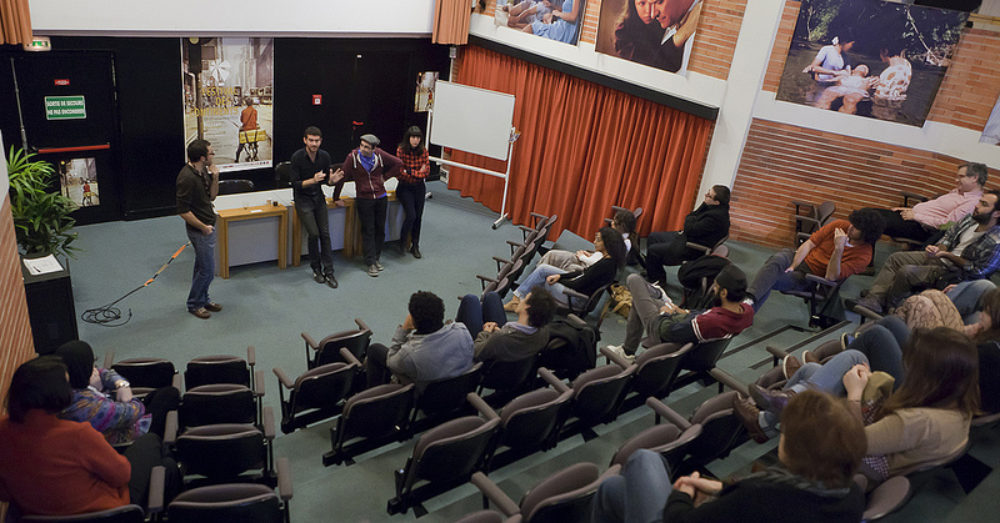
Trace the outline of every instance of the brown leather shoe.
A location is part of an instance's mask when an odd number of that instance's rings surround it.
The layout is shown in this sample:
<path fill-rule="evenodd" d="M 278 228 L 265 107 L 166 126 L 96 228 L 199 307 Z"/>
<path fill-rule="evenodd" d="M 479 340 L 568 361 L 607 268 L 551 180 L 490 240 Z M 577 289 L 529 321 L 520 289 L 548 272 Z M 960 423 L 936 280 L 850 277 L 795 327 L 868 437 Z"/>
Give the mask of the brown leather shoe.
<path fill-rule="evenodd" d="M 801 361 L 793 355 L 789 354 L 783 360 L 782 364 L 782 368 L 783 374 L 786 380 L 791 378 L 792 374 L 793 376 L 797 370 L 802 367 Z"/>
<path fill-rule="evenodd" d="M 197 317 L 201 319 L 208 319 L 211 317 L 211 313 L 204 307 L 187 311 Z"/>
<path fill-rule="evenodd" d="M 804 362 L 809 363 L 821 363 L 819 358 L 813 353 L 809 351 L 804 351 L 802 355 Z"/>
<path fill-rule="evenodd" d="M 222 305 L 219 304 L 214 302 L 208 302 L 203 308 L 211 312 L 219 312 L 223 309 Z"/>
<path fill-rule="evenodd" d="M 750 399 L 738 394 L 734 397 L 733 404 L 734 413 L 741 421 L 751 437 L 758 443 L 763 443 L 767 442 L 769 438 L 764 432 L 759 423 L 759 415 L 760 411 L 753 403 Z"/>

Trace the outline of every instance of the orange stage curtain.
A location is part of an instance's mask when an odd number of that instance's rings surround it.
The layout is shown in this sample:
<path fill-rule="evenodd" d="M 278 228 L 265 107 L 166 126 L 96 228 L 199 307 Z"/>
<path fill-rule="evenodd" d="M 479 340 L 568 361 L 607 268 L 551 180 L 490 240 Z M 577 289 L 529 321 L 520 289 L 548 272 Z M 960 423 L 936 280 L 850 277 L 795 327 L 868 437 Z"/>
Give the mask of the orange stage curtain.
<path fill-rule="evenodd" d="M 28 4 L 28 0 L 0 0 L 0 44 L 13 44 L 17 45 L 32 42 L 32 33 L 30 19 L 30 13 Z"/>
<path fill-rule="evenodd" d="M 513 150 L 507 211 L 515 223 L 527 223 L 531 212 L 559 215 L 553 238 L 564 228 L 589 239 L 610 213 L 610 205 L 644 208 L 638 229 L 643 237 L 651 231 L 680 229 L 695 200 L 714 122 L 476 46 L 463 48 L 457 82 L 468 85 L 516 95 L 514 122 L 521 134 Z M 503 180 L 453 166 L 450 171 L 449 186 L 499 212 L 501 204 Z M 452 151 L 452 160 L 501 172 L 506 169 L 503 162 L 464 152 Z"/>
<path fill-rule="evenodd" d="M 450 45 L 463 45 L 467 43 L 471 16 L 471 3 L 467 0 L 436 0 L 432 38 L 432 43 Z"/>

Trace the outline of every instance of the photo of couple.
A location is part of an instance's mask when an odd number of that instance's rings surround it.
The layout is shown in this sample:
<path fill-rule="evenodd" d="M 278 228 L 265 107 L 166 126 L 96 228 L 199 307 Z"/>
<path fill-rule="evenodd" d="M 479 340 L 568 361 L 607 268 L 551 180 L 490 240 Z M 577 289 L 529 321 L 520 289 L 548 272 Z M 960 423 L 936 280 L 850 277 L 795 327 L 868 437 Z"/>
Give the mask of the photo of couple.
<path fill-rule="evenodd" d="M 683 74 L 686 70 L 693 39 L 700 17 L 702 5 L 701 0 L 603 0 L 601 7 L 596 51 L 670 72 Z"/>
<path fill-rule="evenodd" d="M 922 126 L 949 65 L 968 13 L 872 0 L 803 0 L 776 99 L 810 106 L 912 125 Z"/>
<path fill-rule="evenodd" d="M 496 24 L 564 43 L 576 45 L 578 41 L 586 8 L 586 0 L 497 0 L 494 19 Z"/>

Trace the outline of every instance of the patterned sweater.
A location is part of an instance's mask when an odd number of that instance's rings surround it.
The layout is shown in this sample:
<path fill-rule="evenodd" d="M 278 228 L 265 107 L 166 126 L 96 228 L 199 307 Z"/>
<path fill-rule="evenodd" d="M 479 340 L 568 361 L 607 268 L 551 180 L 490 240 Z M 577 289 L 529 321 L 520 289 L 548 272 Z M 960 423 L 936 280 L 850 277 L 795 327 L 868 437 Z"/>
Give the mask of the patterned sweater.
<path fill-rule="evenodd" d="M 134 398 L 128 402 L 119 402 L 93 387 L 82 389 L 74 389 L 72 403 L 59 414 L 60 418 L 81 422 L 88 422 L 113 445 L 127 443 L 148 431 L 151 421 L 151 416 L 146 414 L 145 407 L 140 399 Z M 103 390 L 114 390 L 114 383 L 124 379 L 115 372 L 107 369 L 99 369 Z"/>

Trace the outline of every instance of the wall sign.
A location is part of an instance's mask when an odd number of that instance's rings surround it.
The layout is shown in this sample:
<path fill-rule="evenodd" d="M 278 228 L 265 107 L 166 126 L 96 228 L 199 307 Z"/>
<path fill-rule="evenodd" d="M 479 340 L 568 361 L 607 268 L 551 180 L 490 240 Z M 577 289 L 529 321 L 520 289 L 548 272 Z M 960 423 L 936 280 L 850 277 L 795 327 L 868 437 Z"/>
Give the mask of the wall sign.
<path fill-rule="evenodd" d="M 83 95 L 74 95 L 72 96 L 48 96 L 44 97 L 46 120 L 86 119 L 85 98 Z"/>

